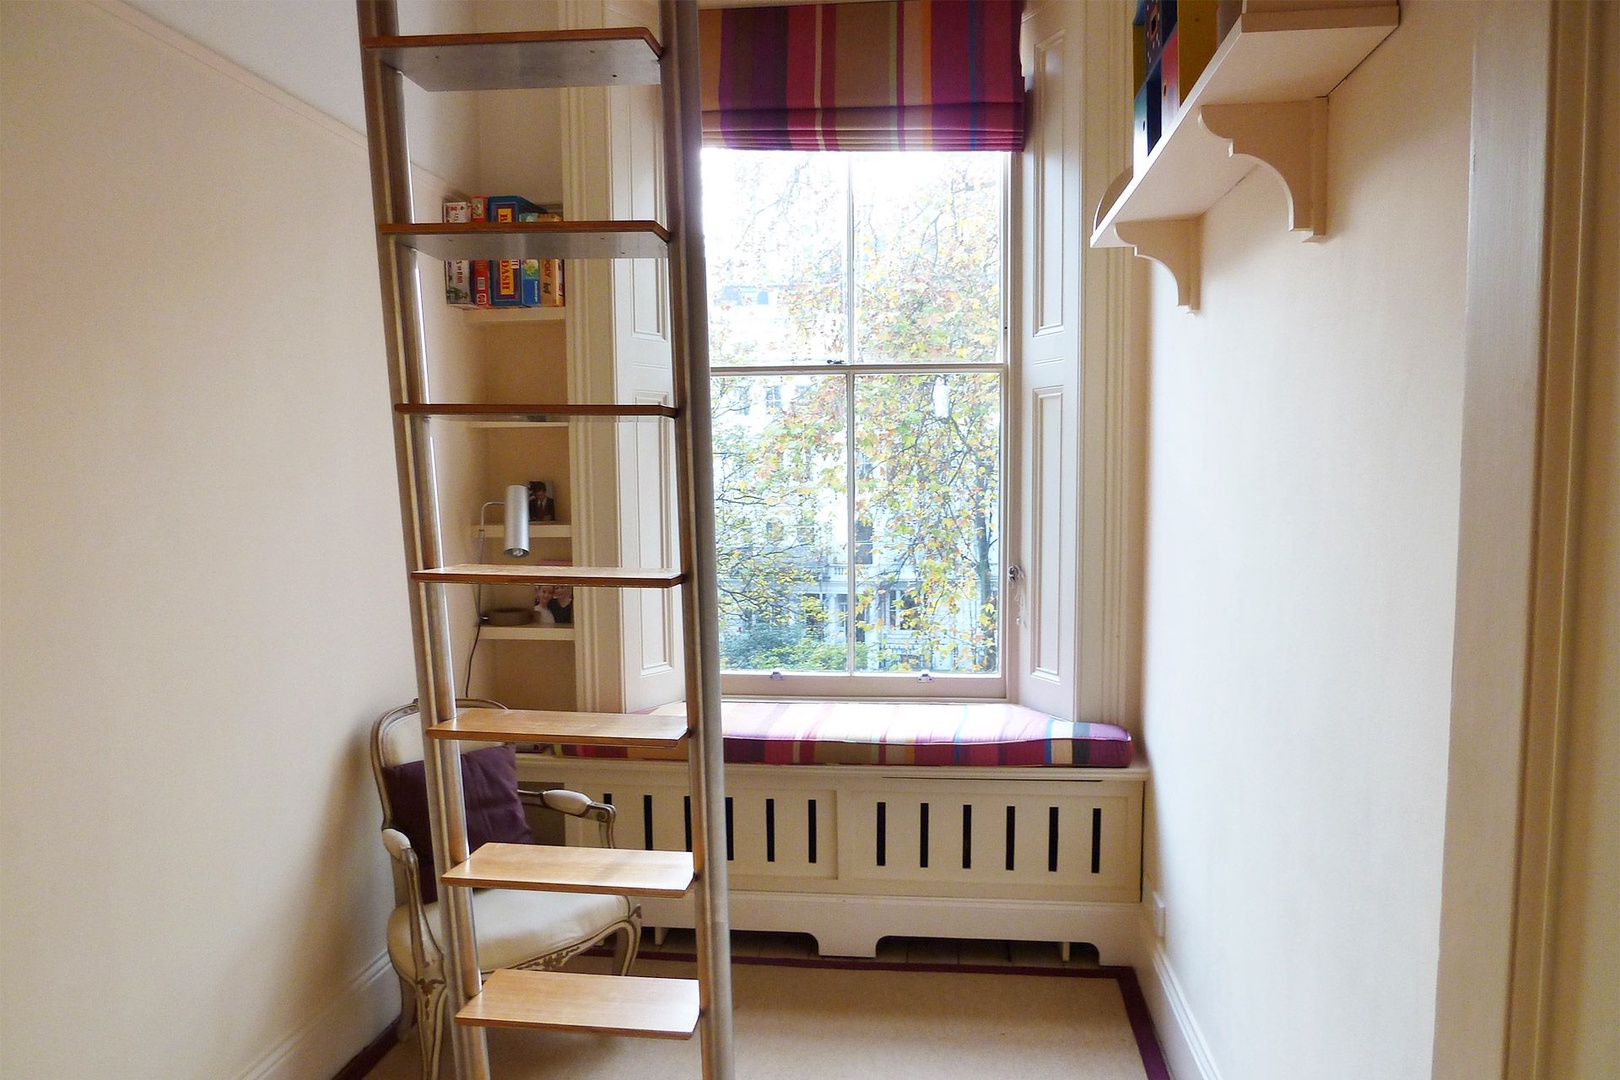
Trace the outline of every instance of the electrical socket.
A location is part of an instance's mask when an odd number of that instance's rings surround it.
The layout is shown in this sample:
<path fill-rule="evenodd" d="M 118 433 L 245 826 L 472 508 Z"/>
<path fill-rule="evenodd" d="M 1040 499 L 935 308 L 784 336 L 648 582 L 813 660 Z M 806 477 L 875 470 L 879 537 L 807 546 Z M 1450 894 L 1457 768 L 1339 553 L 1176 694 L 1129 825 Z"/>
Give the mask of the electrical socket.
<path fill-rule="evenodd" d="M 1162 897 L 1155 890 L 1151 897 L 1151 907 L 1153 927 L 1158 940 L 1164 941 L 1166 934 L 1167 909 Z"/>

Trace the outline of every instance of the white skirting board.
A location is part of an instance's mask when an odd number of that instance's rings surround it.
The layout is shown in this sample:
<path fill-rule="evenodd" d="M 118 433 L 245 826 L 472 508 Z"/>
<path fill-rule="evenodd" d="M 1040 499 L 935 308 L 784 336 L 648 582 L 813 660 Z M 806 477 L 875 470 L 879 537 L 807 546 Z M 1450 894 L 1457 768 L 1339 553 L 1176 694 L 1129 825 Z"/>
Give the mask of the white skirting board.
<path fill-rule="evenodd" d="M 732 891 L 729 895 L 730 926 L 734 930 L 810 933 L 823 956 L 874 957 L 881 938 L 892 936 L 1092 943 L 1097 948 L 1102 965 L 1130 965 L 1136 953 L 1137 905 L 927 897 L 839 895 Z M 692 927 L 691 901 L 641 899 L 645 924 L 652 927 Z"/>
<path fill-rule="evenodd" d="M 1139 984 L 1151 1015 L 1166 1062 L 1175 1080 L 1223 1080 L 1189 1004 L 1183 992 L 1162 943 L 1155 934 L 1151 918 L 1144 917 L 1137 921 L 1138 951 L 1137 971 Z"/>
<path fill-rule="evenodd" d="M 327 1006 L 299 1028 L 284 1037 L 236 1076 L 234 1080 L 299 1080 L 334 1075 L 399 1017 L 401 998 L 399 983 L 385 951 L 336 991 Z"/>

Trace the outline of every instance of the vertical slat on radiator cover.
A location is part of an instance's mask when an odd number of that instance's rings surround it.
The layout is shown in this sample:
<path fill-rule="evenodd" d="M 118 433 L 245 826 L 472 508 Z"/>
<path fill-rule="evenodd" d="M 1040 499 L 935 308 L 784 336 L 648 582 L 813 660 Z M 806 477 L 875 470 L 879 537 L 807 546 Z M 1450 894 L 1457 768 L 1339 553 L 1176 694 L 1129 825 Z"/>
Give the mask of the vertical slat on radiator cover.
<path fill-rule="evenodd" d="M 744 789 L 727 792 L 732 874 L 792 877 L 833 877 L 838 873 L 837 848 L 831 811 L 838 799 L 832 790 L 809 789 L 767 792 Z M 684 787 L 640 785 L 616 777 L 611 790 L 572 781 L 568 783 L 594 798 L 612 802 L 617 808 L 616 843 L 623 848 L 690 849 L 687 791 Z M 588 830 L 572 819 L 566 824 L 568 845 L 594 844 L 594 825 Z"/>
<path fill-rule="evenodd" d="M 935 793 L 889 792 L 862 799 L 843 792 L 840 805 L 846 854 L 845 875 L 891 881 L 1088 886 L 1110 888 L 1135 886 L 1138 870 L 1135 847 L 1141 838 L 1131 819 L 1133 800 L 1126 795 L 1098 794 L 1090 797 L 1012 792 L 963 793 L 958 790 Z M 852 849 L 867 862 L 851 867 L 848 857 Z"/>

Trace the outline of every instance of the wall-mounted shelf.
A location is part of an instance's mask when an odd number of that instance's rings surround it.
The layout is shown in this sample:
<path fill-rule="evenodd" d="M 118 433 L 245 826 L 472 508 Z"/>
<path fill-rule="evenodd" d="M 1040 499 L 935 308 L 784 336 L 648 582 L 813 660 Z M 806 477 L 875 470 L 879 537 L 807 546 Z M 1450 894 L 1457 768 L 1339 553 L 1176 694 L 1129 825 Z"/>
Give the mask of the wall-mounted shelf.
<path fill-rule="evenodd" d="M 561 321 L 565 318 L 566 307 L 509 307 L 497 308 L 488 308 L 462 308 L 468 322 L 494 324 L 514 322 Z"/>
<path fill-rule="evenodd" d="M 1399 5 L 1391 0 L 1354 6 L 1335 5 L 1292 11 L 1243 11 L 1139 172 L 1127 171 L 1112 184 L 1099 205 L 1091 241 L 1092 247 L 1126 247 L 1169 268 L 1176 282 L 1179 306 L 1197 311 L 1201 268 L 1201 216 L 1259 164 L 1283 181 L 1290 204 L 1290 230 L 1312 241 L 1326 236 L 1327 95 L 1399 25 Z"/>
<path fill-rule="evenodd" d="M 501 259 L 505 260 L 569 258 L 611 259 L 667 257 L 669 234 L 663 226 L 652 220 L 626 220 L 622 221 L 531 221 L 507 223 L 392 223 L 377 225 L 377 233 L 437 259 Z"/>
<path fill-rule="evenodd" d="M 568 625 L 542 624 L 531 624 L 516 626 L 497 626 L 486 624 L 480 628 L 480 635 L 483 640 L 560 641 L 571 642 L 575 640 L 574 626 Z"/>

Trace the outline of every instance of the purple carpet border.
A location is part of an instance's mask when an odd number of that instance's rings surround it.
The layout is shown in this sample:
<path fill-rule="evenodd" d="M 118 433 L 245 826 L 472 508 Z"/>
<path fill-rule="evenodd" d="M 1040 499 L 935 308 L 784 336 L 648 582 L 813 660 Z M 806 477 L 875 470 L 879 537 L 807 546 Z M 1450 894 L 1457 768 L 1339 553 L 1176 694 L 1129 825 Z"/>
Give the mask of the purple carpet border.
<path fill-rule="evenodd" d="M 1101 966 L 1093 968 L 1071 968 L 1043 966 L 912 963 L 852 959 L 733 956 L 733 965 L 778 966 L 783 967 L 1003 975 L 1069 978 L 1102 978 L 1115 980 L 1119 988 L 1142 1062 L 1148 1080 L 1172 1080 L 1134 969 L 1127 966 Z M 695 954 L 643 950 L 638 953 L 638 959 L 687 962 L 696 962 Z"/>

